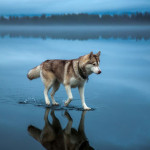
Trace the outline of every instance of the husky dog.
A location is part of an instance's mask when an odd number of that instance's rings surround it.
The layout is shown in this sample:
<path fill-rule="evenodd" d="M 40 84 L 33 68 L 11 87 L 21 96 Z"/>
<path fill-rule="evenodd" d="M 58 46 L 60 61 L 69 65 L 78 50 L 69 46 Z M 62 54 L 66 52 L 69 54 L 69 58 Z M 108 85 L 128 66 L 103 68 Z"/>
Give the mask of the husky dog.
<path fill-rule="evenodd" d="M 99 60 L 100 54 L 100 50 L 97 54 L 93 54 L 93 51 L 89 54 L 82 56 L 77 59 L 67 60 L 60 60 L 56 59 L 52 60 L 47 60 L 38 66 L 32 69 L 28 72 L 27 76 L 30 80 L 35 79 L 39 77 L 41 77 L 42 82 L 43 82 L 45 87 L 44 92 L 45 101 L 47 105 L 50 105 L 50 101 L 48 97 L 48 92 L 51 87 L 53 87 L 52 91 L 50 95 L 51 95 L 52 104 L 55 105 L 60 105 L 55 101 L 54 96 L 55 93 L 59 88 L 61 82 L 65 87 L 68 97 L 68 98 L 65 102 L 65 106 L 68 106 L 71 101 L 73 98 L 71 91 L 71 87 L 72 88 L 78 87 L 81 99 L 82 105 L 84 110 L 90 110 L 91 108 L 86 105 L 84 95 L 84 87 L 85 83 L 88 79 L 88 76 L 93 73 L 100 74 L 101 72 L 100 67 L 99 69 L 100 58 Z"/>

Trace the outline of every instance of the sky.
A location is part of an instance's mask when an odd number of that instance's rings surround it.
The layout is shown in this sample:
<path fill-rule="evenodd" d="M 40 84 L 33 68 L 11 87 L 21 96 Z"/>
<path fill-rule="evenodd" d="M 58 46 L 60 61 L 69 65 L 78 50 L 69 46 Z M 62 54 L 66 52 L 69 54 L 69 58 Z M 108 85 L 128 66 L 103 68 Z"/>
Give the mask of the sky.
<path fill-rule="evenodd" d="M 150 11 L 150 0 L 0 0 L 0 15 L 18 15 L 22 14 L 26 15 L 35 14 L 58 14 L 77 13 L 116 13 L 131 12 L 142 11 L 140 12 Z"/>

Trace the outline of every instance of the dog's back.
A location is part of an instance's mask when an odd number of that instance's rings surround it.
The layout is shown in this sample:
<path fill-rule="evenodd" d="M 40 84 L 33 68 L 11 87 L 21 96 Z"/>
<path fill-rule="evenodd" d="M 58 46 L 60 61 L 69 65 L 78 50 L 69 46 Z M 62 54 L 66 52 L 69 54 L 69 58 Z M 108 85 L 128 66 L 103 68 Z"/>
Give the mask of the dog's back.
<path fill-rule="evenodd" d="M 43 63 L 36 67 L 35 67 L 29 71 L 27 75 L 28 79 L 33 80 L 31 79 L 35 79 L 41 76 L 42 73 L 45 78 L 46 75 L 44 74 L 46 73 L 50 73 L 54 75 L 56 79 L 60 82 L 63 82 L 64 78 L 64 76 L 65 68 L 69 70 L 66 72 L 69 73 L 73 70 L 73 60 L 60 60 L 57 59 L 53 60 L 47 60 L 43 62 Z M 66 66 L 67 62 L 69 65 L 67 68 L 64 66 Z M 44 71 L 45 73 L 43 73 Z M 47 77 L 46 78 L 47 80 Z"/>

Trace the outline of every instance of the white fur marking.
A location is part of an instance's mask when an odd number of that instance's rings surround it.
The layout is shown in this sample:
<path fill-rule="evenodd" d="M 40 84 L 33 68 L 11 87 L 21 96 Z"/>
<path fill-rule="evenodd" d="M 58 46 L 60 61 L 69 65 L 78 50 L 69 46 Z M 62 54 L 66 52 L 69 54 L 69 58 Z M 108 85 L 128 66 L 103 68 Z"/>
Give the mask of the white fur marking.
<path fill-rule="evenodd" d="M 84 82 L 85 81 L 81 81 L 80 79 L 73 77 L 70 79 L 70 85 L 71 87 L 75 87 L 78 86 Z"/>
<path fill-rule="evenodd" d="M 82 105 L 84 110 L 90 110 L 91 108 L 87 106 L 85 102 L 84 91 L 84 85 L 80 87 L 79 86 L 79 91 L 81 99 Z"/>
<path fill-rule="evenodd" d="M 91 69 L 92 72 L 97 74 L 100 70 L 101 71 L 99 67 L 97 66 L 93 66 Z"/>
<path fill-rule="evenodd" d="M 48 88 L 45 88 L 44 91 L 44 95 L 46 104 L 49 105 L 50 105 L 50 101 L 48 97 Z"/>
<path fill-rule="evenodd" d="M 71 90 L 71 87 L 68 85 L 66 86 L 65 87 L 68 97 L 67 101 L 65 101 L 65 106 L 68 106 L 71 101 L 73 98 Z"/>

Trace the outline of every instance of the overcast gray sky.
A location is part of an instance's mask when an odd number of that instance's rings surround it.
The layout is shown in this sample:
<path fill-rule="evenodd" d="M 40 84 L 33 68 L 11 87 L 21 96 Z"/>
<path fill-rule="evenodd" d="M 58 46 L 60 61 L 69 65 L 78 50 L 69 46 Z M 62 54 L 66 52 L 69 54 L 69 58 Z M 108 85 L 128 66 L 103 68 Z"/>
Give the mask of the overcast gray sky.
<path fill-rule="evenodd" d="M 0 0 L 0 15 L 10 15 L 29 14 L 39 14 L 44 13 L 48 14 L 67 13 L 104 13 L 109 12 L 109 13 L 113 12 L 117 13 L 126 12 L 146 11 L 150 11 L 150 0 Z"/>

